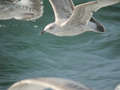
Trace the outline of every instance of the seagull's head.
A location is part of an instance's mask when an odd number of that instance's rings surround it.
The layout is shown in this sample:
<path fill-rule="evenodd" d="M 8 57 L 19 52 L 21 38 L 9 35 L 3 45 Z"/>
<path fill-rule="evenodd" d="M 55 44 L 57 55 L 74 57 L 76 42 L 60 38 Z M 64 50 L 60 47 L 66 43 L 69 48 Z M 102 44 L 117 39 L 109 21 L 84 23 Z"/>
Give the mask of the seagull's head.
<path fill-rule="evenodd" d="M 58 30 L 58 26 L 54 23 L 50 23 L 52 24 L 49 24 L 45 27 L 43 31 L 41 31 L 41 34 L 44 34 L 45 32 L 52 33 L 56 33 Z"/>

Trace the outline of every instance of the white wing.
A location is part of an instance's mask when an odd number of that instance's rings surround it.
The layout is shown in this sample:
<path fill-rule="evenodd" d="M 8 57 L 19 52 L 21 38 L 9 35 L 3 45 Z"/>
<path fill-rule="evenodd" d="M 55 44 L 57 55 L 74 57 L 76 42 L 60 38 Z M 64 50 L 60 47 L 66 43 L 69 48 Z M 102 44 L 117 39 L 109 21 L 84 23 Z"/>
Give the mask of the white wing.
<path fill-rule="evenodd" d="M 37 79 L 33 79 L 25 80 L 18 82 L 11 86 L 8 90 L 91 90 L 85 86 L 81 84 L 79 84 L 73 81 L 61 79 L 59 78 L 41 78 Z"/>
<path fill-rule="evenodd" d="M 43 9 L 42 0 L 20 0 L 22 1 L 16 0 L 9 0 L 5 1 L 0 1 L 0 19 L 4 19 L 3 20 L 7 19 L 11 19 L 13 18 L 23 20 L 31 20 L 36 19 L 42 16 L 43 12 Z"/>
<path fill-rule="evenodd" d="M 54 11 L 55 17 L 56 22 L 58 22 L 62 20 L 67 19 L 72 15 L 72 13 L 74 6 L 72 0 L 49 0 L 51 4 Z"/>
<path fill-rule="evenodd" d="M 120 84 L 116 86 L 118 87 L 115 88 L 115 90 L 120 90 Z"/>
<path fill-rule="evenodd" d="M 91 18 L 93 14 L 93 12 L 95 12 L 101 8 L 104 7 L 115 4 L 120 3 L 120 0 L 99 0 L 95 1 L 92 1 L 87 3 L 81 4 L 75 7 L 72 15 L 63 25 L 69 24 L 72 25 L 77 25 L 84 24 L 82 25 L 87 24 L 88 24 L 88 23 Z"/>

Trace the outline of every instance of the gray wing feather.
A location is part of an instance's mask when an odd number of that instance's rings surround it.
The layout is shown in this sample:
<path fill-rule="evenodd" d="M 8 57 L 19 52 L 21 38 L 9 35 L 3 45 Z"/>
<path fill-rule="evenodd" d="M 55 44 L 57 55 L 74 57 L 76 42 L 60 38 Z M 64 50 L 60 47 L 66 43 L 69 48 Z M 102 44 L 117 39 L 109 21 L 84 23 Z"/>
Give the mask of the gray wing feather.
<path fill-rule="evenodd" d="M 104 7 L 115 4 L 120 3 L 120 0 L 98 0 L 96 1 L 92 1 L 87 3 L 81 4 L 75 7 L 72 15 L 63 25 L 68 24 L 72 25 L 70 24 L 74 25 L 75 23 L 75 25 L 80 24 L 78 25 L 82 24 L 85 25 L 83 24 L 88 24 L 88 23 L 91 18 L 93 14 L 93 12 L 95 12 L 101 8 Z"/>
<path fill-rule="evenodd" d="M 74 6 L 72 0 L 49 0 L 51 4 L 55 14 L 55 20 L 58 21 L 64 19 L 68 19 L 72 14 L 72 13 Z"/>

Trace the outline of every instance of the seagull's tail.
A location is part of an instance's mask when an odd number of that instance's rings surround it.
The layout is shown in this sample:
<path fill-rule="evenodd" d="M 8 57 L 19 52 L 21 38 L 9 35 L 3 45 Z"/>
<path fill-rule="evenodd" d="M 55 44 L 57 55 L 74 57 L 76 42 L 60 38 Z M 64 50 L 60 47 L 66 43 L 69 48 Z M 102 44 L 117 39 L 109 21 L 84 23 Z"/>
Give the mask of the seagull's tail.
<path fill-rule="evenodd" d="M 33 79 L 25 80 L 18 82 L 11 86 L 8 90 L 91 90 L 83 85 L 77 83 L 73 81 L 63 79 L 57 78 L 40 78 L 36 79 Z"/>

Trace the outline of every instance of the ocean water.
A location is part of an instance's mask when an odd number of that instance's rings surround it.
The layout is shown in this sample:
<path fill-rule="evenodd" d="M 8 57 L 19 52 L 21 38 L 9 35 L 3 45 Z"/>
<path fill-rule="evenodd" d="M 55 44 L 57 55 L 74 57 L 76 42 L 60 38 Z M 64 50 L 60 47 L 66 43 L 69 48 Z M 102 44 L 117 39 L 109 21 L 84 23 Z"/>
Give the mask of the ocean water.
<path fill-rule="evenodd" d="M 0 90 L 5 90 L 11 85 L 17 81 L 30 78 L 43 77 L 58 77 L 73 80 L 80 83 L 84 84 L 90 88 L 93 88 L 93 90 L 114 90 L 115 86 L 120 83 L 120 4 L 104 8 L 97 12 L 94 16 L 100 22 L 104 25 L 106 29 L 106 33 L 100 33 L 88 32 L 81 35 L 70 37 L 57 37 L 53 35 L 49 34 L 40 35 L 40 31 L 49 23 L 53 21 L 54 21 L 54 15 L 48 0 L 44 0 L 45 10 L 43 17 L 35 21 L 28 22 L 26 21 L 20 21 L 14 20 L 0 21 Z M 82 3 L 80 2 L 86 1 L 75 0 L 75 4 Z"/>

